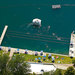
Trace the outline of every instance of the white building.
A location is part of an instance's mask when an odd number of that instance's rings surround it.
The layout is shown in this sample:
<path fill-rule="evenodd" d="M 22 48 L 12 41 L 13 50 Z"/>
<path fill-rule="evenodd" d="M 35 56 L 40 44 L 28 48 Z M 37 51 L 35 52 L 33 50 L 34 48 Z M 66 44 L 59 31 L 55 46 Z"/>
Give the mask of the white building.
<path fill-rule="evenodd" d="M 42 74 L 44 72 L 55 71 L 57 69 L 53 66 L 55 65 L 49 64 L 45 64 L 39 63 L 41 64 L 35 63 L 31 63 L 30 66 L 31 66 L 30 69 L 31 69 L 31 73 L 33 73 L 33 72 L 37 74 Z"/>

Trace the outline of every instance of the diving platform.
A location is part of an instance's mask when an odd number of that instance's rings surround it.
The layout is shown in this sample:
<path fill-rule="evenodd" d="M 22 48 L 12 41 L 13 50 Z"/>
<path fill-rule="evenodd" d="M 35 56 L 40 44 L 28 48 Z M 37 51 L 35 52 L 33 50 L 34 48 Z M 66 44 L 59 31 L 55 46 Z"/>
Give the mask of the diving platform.
<path fill-rule="evenodd" d="M 61 8 L 61 5 L 52 5 L 52 9 L 56 9 Z"/>
<path fill-rule="evenodd" d="M 0 46 L 2 42 L 4 37 L 8 27 L 7 24 L 4 29 L 0 38 Z"/>

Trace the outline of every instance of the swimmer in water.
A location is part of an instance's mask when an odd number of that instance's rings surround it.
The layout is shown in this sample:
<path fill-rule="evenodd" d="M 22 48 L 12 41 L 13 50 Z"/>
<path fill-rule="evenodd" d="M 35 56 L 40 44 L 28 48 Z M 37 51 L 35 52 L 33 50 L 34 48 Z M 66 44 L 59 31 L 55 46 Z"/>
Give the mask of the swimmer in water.
<path fill-rule="evenodd" d="M 55 33 L 52 33 L 53 36 L 55 36 Z"/>
<path fill-rule="evenodd" d="M 48 48 L 48 45 L 45 47 Z"/>
<path fill-rule="evenodd" d="M 62 39 L 58 37 L 57 40 L 61 40 Z"/>
<path fill-rule="evenodd" d="M 50 27 L 49 25 L 48 28 L 48 32 L 50 28 Z"/>
<path fill-rule="evenodd" d="M 49 51 L 51 50 L 50 48 Z"/>
<path fill-rule="evenodd" d="M 28 31 L 26 34 L 30 34 Z"/>
<path fill-rule="evenodd" d="M 38 8 L 39 10 L 41 9 L 39 8 Z"/>

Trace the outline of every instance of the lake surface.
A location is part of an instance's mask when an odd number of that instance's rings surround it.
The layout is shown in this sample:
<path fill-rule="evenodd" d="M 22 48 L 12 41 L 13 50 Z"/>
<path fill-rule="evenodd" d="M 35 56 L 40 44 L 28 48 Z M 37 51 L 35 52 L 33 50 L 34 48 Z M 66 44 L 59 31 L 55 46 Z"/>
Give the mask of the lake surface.
<path fill-rule="evenodd" d="M 70 36 L 73 30 L 75 30 L 75 1 L 73 0 L 10 0 L 12 1 L 8 0 L 2 0 L 2 1 L 0 0 L 0 34 L 1 34 L 3 29 L 5 25 L 8 25 L 8 29 L 4 39 L 2 43 L 3 46 L 11 46 L 11 47 L 27 49 L 38 51 L 42 50 L 46 52 L 49 52 L 63 54 L 68 54 L 69 50 L 69 48 Z M 42 20 L 42 26 L 40 28 L 36 28 L 32 26 L 29 25 L 31 24 L 33 19 L 36 19 L 34 18 L 38 18 Z M 60 4 L 61 6 L 61 8 L 59 9 L 52 9 L 52 5 L 54 5 L 55 4 Z M 48 26 L 50 26 L 50 29 L 48 29 Z"/>

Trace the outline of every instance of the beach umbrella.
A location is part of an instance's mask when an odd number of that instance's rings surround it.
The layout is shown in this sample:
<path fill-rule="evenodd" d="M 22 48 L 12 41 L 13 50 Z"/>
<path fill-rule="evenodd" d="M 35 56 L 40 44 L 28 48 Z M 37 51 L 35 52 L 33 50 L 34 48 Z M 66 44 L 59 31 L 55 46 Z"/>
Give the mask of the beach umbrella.
<path fill-rule="evenodd" d="M 45 54 L 44 57 L 46 57 Z"/>
<path fill-rule="evenodd" d="M 51 56 L 51 54 L 47 55 L 50 56 Z"/>
<path fill-rule="evenodd" d="M 16 50 L 19 51 L 19 49 Z"/>
<path fill-rule="evenodd" d="M 3 47 L 1 46 L 0 46 L 1 49 Z"/>
<path fill-rule="evenodd" d="M 2 46 L 0 46 L 0 51 L 2 48 Z"/>
<path fill-rule="evenodd" d="M 55 60 L 55 58 L 52 58 L 52 60 Z"/>
<path fill-rule="evenodd" d="M 36 50 L 35 53 L 38 53 Z"/>
<path fill-rule="evenodd" d="M 11 47 L 8 47 L 8 49 L 11 49 Z"/>
<path fill-rule="evenodd" d="M 51 57 L 54 58 L 54 56 Z"/>
<path fill-rule="evenodd" d="M 28 50 L 29 49 L 25 49 L 26 53 Z"/>
<path fill-rule="evenodd" d="M 40 56 L 38 59 L 41 60 Z"/>
<path fill-rule="evenodd" d="M 41 50 L 41 53 L 43 53 L 43 50 Z"/>
<path fill-rule="evenodd" d="M 34 59 L 37 60 L 37 58 Z"/>

